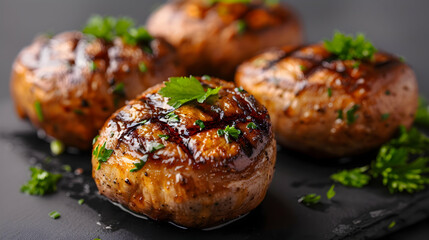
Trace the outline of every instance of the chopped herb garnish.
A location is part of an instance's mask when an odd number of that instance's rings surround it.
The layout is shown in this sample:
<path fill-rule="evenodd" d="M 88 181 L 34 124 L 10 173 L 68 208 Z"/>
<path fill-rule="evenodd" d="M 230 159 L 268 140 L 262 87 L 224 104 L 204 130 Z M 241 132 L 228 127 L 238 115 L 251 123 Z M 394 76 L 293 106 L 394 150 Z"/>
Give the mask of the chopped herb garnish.
<path fill-rule="evenodd" d="M 399 59 L 400 62 L 405 63 L 406 61 L 404 57 L 402 56 L 400 56 Z"/>
<path fill-rule="evenodd" d="M 72 171 L 72 167 L 69 165 L 64 165 L 63 164 L 62 169 L 67 172 L 71 172 Z"/>
<path fill-rule="evenodd" d="M 50 145 L 51 153 L 56 156 L 57 155 L 59 155 L 63 153 L 65 149 L 65 148 L 64 144 L 60 141 L 59 140 L 55 140 L 50 143 Z"/>
<path fill-rule="evenodd" d="M 84 199 L 79 199 L 78 202 L 79 205 L 83 205 L 84 201 Z"/>
<path fill-rule="evenodd" d="M 326 194 L 327 197 L 330 201 L 336 194 L 336 193 L 334 189 L 335 187 L 334 183 L 330 188 Z"/>
<path fill-rule="evenodd" d="M 150 153 L 152 153 L 163 148 L 165 148 L 165 145 L 164 145 L 160 143 L 154 142 L 152 142 L 148 144 L 148 148 Z"/>
<path fill-rule="evenodd" d="M 168 135 L 160 134 L 158 136 L 163 139 L 166 140 L 170 139 L 169 138 L 169 136 Z"/>
<path fill-rule="evenodd" d="M 337 119 L 339 119 L 343 120 L 344 119 L 343 115 L 343 111 L 344 110 L 340 109 L 338 110 L 337 111 Z"/>
<path fill-rule="evenodd" d="M 212 78 L 208 75 L 203 75 L 202 78 L 202 80 L 210 81 L 211 79 Z"/>
<path fill-rule="evenodd" d="M 355 114 L 360 107 L 359 105 L 353 105 L 353 107 L 346 112 L 347 120 L 347 124 L 352 124 L 357 120 L 358 116 L 358 115 Z"/>
<path fill-rule="evenodd" d="M 147 119 L 140 121 L 139 124 L 142 125 L 146 124 L 149 120 Z"/>
<path fill-rule="evenodd" d="M 97 159 L 98 163 L 97 171 L 98 170 L 99 170 L 101 166 L 101 163 L 105 162 L 109 159 L 112 154 L 114 150 L 110 150 L 105 147 L 106 146 L 106 142 L 104 142 L 104 143 L 100 148 L 100 144 L 95 148 L 93 152 L 93 156 Z"/>
<path fill-rule="evenodd" d="M 98 135 L 94 137 L 92 143 L 92 145 L 94 145 L 100 136 Z"/>
<path fill-rule="evenodd" d="M 127 44 L 134 45 L 138 44 L 140 45 L 144 44 L 147 45 L 153 38 L 147 31 L 144 27 L 134 27 L 134 20 L 125 17 L 121 18 L 95 16 L 90 18 L 83 30 L 83 33 L 102 39 L 108 42 L 112 42 L 115 37 L 121 37 Z M 143 46 L 147 48 L 149 46 Z"/>
<path fill-rule="evenodd" d="M 240 20 L 237 21 L 236 24 L 237 33 L 240 35 L 244 34 L 247 28 L 247 25 L 245 21 L 240 19 Z"/>
<path fill-rule="evenodd" d="M 122 82 L 117 84 L 116 84 L 113 90 L 113 93 L 119 95 L 125 95 L 124 88 L 124 83 Z"/>
<path fill-rule="evenodd" d="M 381 115 L 381 119 L 384 121 L 388 119 L 390 116 L 390 114 L 388 113 L 383 114 Z"/>
<path fill-rule="evenodd" d="M 158 93 L 164 97 L 171 99 L 168 102 L 169 105 L 175 108 L 177 108 L 186 103 L 195 100 L 202 104 L 209 96 L 217 95 L 221 87 L 218 87 L 214 89 L 208 87 L 205 91 L 201 83 L 195 77 L 191 76 L 189 77 L 173 77 L 168 79 L 171 81 L 165 82 L 165 86 Z"/>
<path fill-rule="evenodd" d="M 368 166 L 364 166 L 364 167 L 357 168 L 349 170 L 343 170 L 331 175 L 330 178 L 334 181 L 340 183 L 345 186 L 360 188 L 368 184 L 371 178 L 366 172 L 367 172 L 369 167 Z"/>
<path fill-rule="evenodd" d="M 358 69 L 360 66 L 361 62 L 359 61 L 355 61 L 352 66 L 353 69 Z"/>
<path fill-rule="evenodd" d="M 42 122 L 44 121 L 44 118 L 42 109 L 40 101 L 36 101 L 34 104 L 36 114 L 39 121 Z"/>
<path fill-rule="evenodd" d="M 246 127 L 249 129 L 257 129 L 258 128 L 256 124 L 252 122 L 248 123 Z"/>
<path fill-rule="evenodd" d="M 140 71 L 140 72 L 145 73 L 147 71 L 147 67 L 145 63 L 144 62 L 140 62 L 138 66 Z"/>
<path fill-rule="evenodd" d="M 324 43 L 326 50 L 337 56 L 340 60 L 368 60 L 372 59 L 374 54 L 378 50 L 372 45 L 373 44 L 364 38 L 366 37 L 362 34 L 357 34 L 356 37 L 350 36 L 339 32 L 335 32 L 332 40 L 325 40 Z"/>
<path fill-rule="evenodd" d="M 49 216 L 53 219 L 57 219 L 61 217 L 59 216 L 61 216 L 59 212 L 55 211 L 53 211 L 49 213 Z"/>
<path fill-rule="evenodd" d="M 180 121 L 178 115 L 177 115 L 173 112 L 171 112 L 169 113 L 165 116 L 168 122 L 171 123 L 178 122 Z"/>
<path fill-rule="evenodd" d="M 327 91 L 328 97 L 332 97 L 332 88 L 328 88 Z"/>
<path fill-rule="evenodd" d="M 244 89 L 242 87 L 238 87 L 234 89 L 236 90 L 234 91 L 240 92 L 244 92 Z"/>
<path fill-rule="evenodd" d="M 386 90 L 385 93 L 385 95 L 391 95 L 391 92 L 388 90 Z"/>
<path fill-rule="evenodd" d="M 136 172 L 142 169 L 143 167 L 146 163 L 148 159 L 148 155 L 144 155 L 138 162 L 133 163 L 135 167 L 136 168 L 131 169 L 130 172 Z"/>
<path fill-rule="evenodd" d="M 391 193 L 406 191 L 410 193 L 416 192 L 424 189 L 429 182 L 429 178 L 426 174 L 428 169 L 429 162 L 429 158 L 425 156 L 429 148 L 429 138 L 424 135 L 414 128 L 407 132 L 406 127 L 400 126 L 400 136 L 385 144 L 381 148 L 375 160 L 371 164 L 370 168 L 367 166 L 350 170 L 343 170 L 338 173 L 331 175 L 331 179 L 346 186 L 361 187 L 367 184 L 371 178 L 374 179 L 381 178 L 383 184 L 388 188 Z"/>
<path fill-rule="evenodd" d="M 55 192 L 57 191 L 57 184 L 60 179 L 61 179 L 62 175 L 60 174 L 53 174 L 51 173 L 36 167 L 30 167 L 31 174 L 31 178 L 27 183 L 21 187 L 21 192 L 23 192 L 32 195 L 43 195 Z"/>
<path fill-rule="evenodd" d="M 298 200 L 298 202 L 304 204 L 308 206 L 316 204 L 320 202 L 321 196 L 314 193 L 313 193 L 300 197 Z"/>
<path fill-rule="evenodd" d="M 429 107 L 426 101 L 423 97 L 419 97 L 419 103 L 418 108 L 416 113 L 415 122 L 418 125 L 425 127 L 429 127 Z"/>
<path fill-rule="evenodd" d="M 393 229 L 391 228 L 395 227 L 396 223 L 396 221 L 392 221 L 388 226 L 388 229 Z"/>
<path fill-rule="evenodd" d="M 198 125 L 200 127 L 200 131 L 201 130 L 205 128 L 204 122 L 200 120 L 196 120 L 194 124 L 194 125 Z"/>
<path fill-rule="evenodd" d="M 301 65 L 299 66 L 301 71 L 306 71 L 307 69 L 307 67 L 303 65 Z"/>
<path fill-rule="evenodd" d="M 97 70 L 97 66 L 95 62 L 93 61 L 91 61 L 89 65 L 90 70 L 93 72 Z"/>
<path fill-rule="evenodd" d="M 226 138 L 227 142 L 230 142 L 232 136 L 236 141 L 241 133 L 241 131 L 237 129 L 233 126 L 229 127 L 231 126 L 227 125 L 224 130 L 220 129 L 217 132 L 217 134 L 220 136 L 225 136 L 225 140 Z"/>

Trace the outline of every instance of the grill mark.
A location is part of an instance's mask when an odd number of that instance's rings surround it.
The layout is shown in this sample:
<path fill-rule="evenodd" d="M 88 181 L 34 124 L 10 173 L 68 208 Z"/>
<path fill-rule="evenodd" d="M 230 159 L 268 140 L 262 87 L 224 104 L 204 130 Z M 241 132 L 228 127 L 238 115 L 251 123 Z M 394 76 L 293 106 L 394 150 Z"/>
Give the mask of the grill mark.
<path fill-rule="evenodd" d="M 202 132 L 209 131 L 215 129 L 223 129 L 228 125 L 232 126 L 240 123 L 253 122 L 257 123 L 261 131 L 265 133 L 269 131 L 268 113 L 265 111 L 260 111 L 255 107 L 250 106 L 257 104 L 255 101 L 247 100 L 246 99 L 244 94 L 238 93 L 231 89 L 229 89 L 225 92 L 238 103 L 238 108 L 244 113 L 226 117 L 220 117 L 221 114 L 211 111 L 212 105 L 203 104 L 201 105 L 197 104 L 196 107 L 212 117 L 213 121 L 208 121 L 204 122 L 205 126 L 204 130 L 200 130 L 198 126 L 187 128 L 184 133 L 180 133 L 175 129 L 179 126 L 169 125 L 164 117 L 169 111 L 165 109 L 156 107 L 156 100 L 150 98 L 144 97 L 139 100 L 145 103 L 145 106 L 149 107 L 154 116 L 148 119 L 151 123 L 156 124 L 164 131 L 167 131 L 170 137 L 169 141 L 171 141 L 179 145 L 181 148 L 194 163 L 195 161 L 192 151 L 189 147 L 188 141 L 193 136 Z M 124 142 L 126 136 L 139 139 L 140 145 L 143 138 L 137 135 L 137 128 L 143 124 L 133 121 L 126 121 L 121 118 L 119 112 L 113 120 L 114 122 L 122 121 L 126 126 L 119 138 L 116 148 L 119 148 L 120 143 Z M 237 142 L 244 153 L 249 156 L 253 153 L 255 146 L 252 145 L 248 139 L 241 134 Z M 233 161 L 239 156 L 237 155 L 229 159 L 229 161 Z M 251 116 L 250 120 L 247 116 Z M 143 118 L 138 121 L 141 122 Z"/>
<path fill-rule="evenodd" d="M 295 48 L 288 52 L 286 52 L 282 51 L 282 55 L 281 53 L 277 58 L 270 61 L 268 63 L 262 70 L 262 72 L 266 71 L 270 69 L 276 65 L 278 63 L 284 59 L 292 55 L 296 52 L 302 48 L 302 46 L 299 46 Z"/>

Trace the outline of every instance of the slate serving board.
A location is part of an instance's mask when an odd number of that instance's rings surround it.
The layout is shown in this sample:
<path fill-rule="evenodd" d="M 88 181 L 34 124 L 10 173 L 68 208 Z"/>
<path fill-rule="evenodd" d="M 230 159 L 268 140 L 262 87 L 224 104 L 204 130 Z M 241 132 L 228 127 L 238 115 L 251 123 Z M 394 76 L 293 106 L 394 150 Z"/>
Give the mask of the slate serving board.
<path fill-rule="evenodd" d="M 181 229 L 172 225 L 139 218 L 124 211 L 99 195 L 91 177 L 90 152 L 64 154 L 58 157 L 51 157 L 48 143 L 38 138 L 36 132 L 28 122 L 16 119 L 10 100 L 0 103 L 1 116 L 0 127 L 0 181 L 1 185 L 0 206 L 0 239 L 92 239 L 98 237 L 102 239 L 140 238 L 149 239 L 165 239 L 169 237 L 176 239 L 220 239 L 319 239 L 331 239 L 366 238 L 373 239 L 381 237 L 429 217 L 429 190 L 414 195 L 400 194 L 391 195 L 384 187 L 375 183 L 362 189 L 348 188 L 337 184 L 335 190 L 337 194 L 331 202 L 326 199 L 325 194 L 332 183 L 328 176 L 339 169 L 353 167 L 365 164 L 374 158 L 374 153 L 352 159 L 347 159 L 331 162 L 314 161 L 306 157 L 279 147 L 275 176 L 266 198 L 259 207 L 241 219 L 219 229 L 208 231 Z M 30 196 L 19 193 L 19 188 L 31 176 L 28 167 L 36 164 L 48 170 L 62 172 L 64 176 L 60 183 L 59 192 L 45 197 Z M 322 203 L 312 207 L 307 207 L 297 202 L 299 196 L 313 192 L 322 195 Z M 68 173 L 63 170 L 63 165 L 70 165 L 74 170 L 81 168 L 82 174 Z M 48 213 L 54 210 L 61 212 L 61 218 L 57 220 L 49 219 Z M 83 198 L 86 202 L 82 205 L 77 204 L 77 200 Z M 397 222 L 395 226 L 389 230 L 388 225 L 393 221 Z"/>

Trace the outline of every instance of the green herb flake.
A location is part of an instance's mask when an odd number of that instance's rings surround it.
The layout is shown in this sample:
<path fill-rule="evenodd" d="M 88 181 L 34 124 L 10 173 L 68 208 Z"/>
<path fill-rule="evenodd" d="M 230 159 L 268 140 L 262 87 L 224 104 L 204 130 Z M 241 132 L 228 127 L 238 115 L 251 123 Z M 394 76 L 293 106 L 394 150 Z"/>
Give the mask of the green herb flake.
<path fill-rule="evenodd" d="M 330 188 L 326 194 L 327 197 L 330 201 L 336 194 L 336 193 L 334 189 L 335 187 L 334 183 Z"/>
<path fill-rule="evenodd" d="M 200 131 L 201 130 L 205 128 L 204 122 L 200 120 L 196 120 L 194 123 L 194 125 L 198 125 L 200 127 Z"/>
<path fill-rule="evenodd" d="M 44 121 L 44 117 L 40 101 L 36 101 L 34 104 L 36 114 L 39 121 L 39 122 L 43 122 Z"/>
<path fill-rule="evenodd" d="M 57 219 L 61 217 L 60 213 L 56 211 L 53 211 L 49 213 L 49 216 L 53 219 Z"/>
<path fill-rule="evenodd" d="M 125 92 L 124 90 L 125 86 L 123 82 L 116 84 L 113 90 L 113 93 L 119 95 L 123 96 L 124 94 L 125 96 Z"/>
<path fill-rule="evenodd" d="M 347 122 L 348 125 L 352 124 L 357 120 L 358 116 L 357 114 L 356 116 L 356 112 L 359 110 L 360 106 L 358 105 L 353 105 L 353 107 L 346 112 Z"/>
<path fill-rule="evenodd" d="M 138 66 L 140 71 L 140 72 L 144 73 L 148 70 L 146 64 L 144 62 L 140 62 Z"/>
<path fill-rule="evenodd" d="M 307 67 L 303 65 L 301 65 L 299 66 L 301 71 L 306 71 L 307 69 Z"/>
<path fill-rule="evenodd" d="M 424 98 L 420 96 L 419 99 L 419 103 L 418 108 L 416 114 L 415 120 L 415 124 L 416 124 L 423 127 L 429 128 L 429 106 Z"/>
<path fill-rule="evenodd" d="M 174 113 L 175 112 L 171 112 L 169 113 L 164 117 L 166 118 L 168 123 L 173 123 L 178 122 L 180 121 L 179 116 Z"/>
<path fill-rule="evenodd" d="M 78 115 L 84 115 L 84 112 L 80 109 L 74 109 L 73 112 Z"/>
<path fill-rule="evenodd" d="M 361 63 L 360 61 L 355 61 L 352 66 L 353 69 L 358 69 L 360 67 Z"/>
<path fill-rule="evenodd" d="M 237 32 L 239 35 L 243 35 L 245 32 L 247 28 L 247 25 L 245 21 L 241 19 L 239 20 L 237 20 L 236 24 L 236 28 Z"/>
<path fill-rule="evenodd" d="M 343 115 L 343 111 L 344 110 L 340 109 L 338 110 L 337 111 L 337 119 L 339 119 L 343 120 L 344 119 Z"/>
<path fill-rule="evenodd" d="M 343 170 L 331 175 L 330 178 L 334 181 L 339 183 L 345 186 L 358 188 L 362 188 L 364 186 L 368 184 L 371 178 L 367 173 L 367 172 L 369 168 L 368 166 L 364 166 L 364 167 L 357 168 L 349 170 Z"/>
<path fill-rule="evenodd" d="M 218 135 L 222 137 L 223 136 L 225 135 L 225 131 L 222 129 L 218 129 L 217 132 Z"/>
<path fill-rule="evenodd" d="M 390 114 L 388 113 L 383 114 L 381 116 L 381 120 L 385 121 L 386 120 L 390 117 Z"/>
<path fill-rule="evenodd" d="M 152 142 L 148 144 L 148 148 L 150 153 L 152 153 L 158 150 L 165 148 L 165 145 L 164 145 L 160 143 L 154 142 Z"/>
<path fill-rule="evenodd" d="M 241 92 L 239 93 L 244 92 L 244 89 L 242 87 L 238 87 L 234 89 L 236 90 L 234 91 Z"/>
<path fill-rule="evenodd" d="M 366 40 L 365 36 L 362 34 L 357 34 L 356 37 L 346 35 L 340 32 L 335 32 L 334 36 L 333 36 L 332 40 L 325 40 L 324 43 L 326 50 L 337 56 L 340 60 L 371 60 L 373 57 L 377 50 L 370 41 Z"/>
<path fill-rule="evenodd" d="M 138 162 L 133 163 L 135 167 L 136 168 L 131 169 L 130 172 L 136 172 L 142 169 L 143 167 L 146 163 L 148 159 L 148 155 L 144 155 Z"/>
<path fill-rule="evenodd" d="M 93 72 L 95 72 L 97 70 L 97 66 L 95 62 L 93 61 L 91 61 L 89 65 L 90 70 Z"/>
<path fill-rule="evenodd" d="M 167 135 L 161 134 L 157 135 L 162 139 L 167 140 L 169 139 L 169 136 Z"/>
<path fill-rule="evenodd" d="M 150 120 L 146 119 L 141 121 L 137 124 L 144 125 Z"/>
<path fill-rule="evenodd" d="M 314 193 L 313 193 L 300 197 L 298 200 L 298 202 L 303 204 L 307 206 L 314 205 L 320 202 L 321 196 Z"/>
<path fill-rule="evenodd" d="M 100 136 L 98 135 L 94 137 L 92 143 L 92 145 L 94 145 Z"/>
<path fill-rule="evenodd" d="M 63 143 L 62 142 L 58 140 L 55 140 L 50 143 L 50 145 L 51 153 L 56 156 L 61 154 L 65 151 L 65 147 Z"/>
<path fill-rule="evenodd" d="M 202 104 L 208 97 L 212 96 L 217 95 L 221 87 L 218 87 L 214 89 L 210 88 L 206 88 L 206 92 L 200 82 L 195 77 L 191 76 L 189 77 L 175 77 L 169 78 L 169 82 L 165 82 L 165 86 L 159 92 L 160 95 L 164 97 L 169 98 L 168 104 L 173 107 L 177 109 L 182 105 L 186 103 L 195 100 Z"/>
<path fill-rule="evenodd" d="M 386 90 L 385 93 L 385 95 L 389 96 L 390 94 L 391 96 L 391 92 L 388 90 Z"/>
<path fill-rule="evenodd" d="M 399 59 L 400 62 L 405 63 L 406 61 L 404 57 L 402 56 L 400 56 Z"/>
<path fill-rule="evenodd" d="M 332 89 L 330 86 L 327 90 L 327 93 L 329 98 L 332 97 Z"/>
<path fill-rule="evenodd" d="M 256 124 L 252 122 L 248 123 L 246 127 L 249 129 L 257 129 L 258 128 Z"/>
<path fill-rule="evenodd" d="M 395 227 L 396 223 L 396 221 L 393 221 L 388 225 L 388 229 L 391 229 Z"/>
<path fill-rule="evenodd" d="M 104 143 L 100 148 L 100 144 L 96 146 L 96 147 L 93 152 L 93 156 L 97 159 L 98 163 L 97 171 L 98 170 L 101 168 L 101 163 L 105 162 L 109 159 L 112 154 L 114 150 L 110 150 L 106 148 L 106 142 L 104 142 Z"/>
<path fill-rule="evenodd" d="M 84 201 L 84 199 L 79 199 L 78 202 L 79 205 L 83 205 Z"/>
<path fill-rule="evenodd" d="M 52 193 L 57 191 L 57 185 L 58 181 L 62 178 L 62 174 L 53 174 L 51 173 L 36 167 L 30 167 L 31 174 L 31 178 L 26 184 L 21 187 L 21 192 L 26 193 L 32 195 L 39 195 L 41 196 L 47 194 Z"/>
<path fill-rule="evenodd" d="M 72 167 L 69 165 L 64 165 L 63 164 L 62 169 L 67 172 L 71 172 L 72 171 Z"/>
<path fill-rule="evenodd" d="M 229 125 L 224 128 L 226 129 L 219 129 L 217 132 L 218 135 L 220 136 L 224 136 L 228 143 L 231 141 L 231 137 L 232 138 L 236 140 L 238 139 L 240 134 L 241 134 L 241 131 L 235 128 L 235 126 L 231 126 L 231 128 Z"/>

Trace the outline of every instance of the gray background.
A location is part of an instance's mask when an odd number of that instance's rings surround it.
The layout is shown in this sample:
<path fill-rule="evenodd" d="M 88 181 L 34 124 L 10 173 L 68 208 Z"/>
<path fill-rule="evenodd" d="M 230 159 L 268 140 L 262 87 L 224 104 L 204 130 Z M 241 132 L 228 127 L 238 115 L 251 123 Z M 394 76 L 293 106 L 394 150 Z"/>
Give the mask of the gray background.
<path fill-rule="evenodd" d="M 428 28 L 429 18 L 429 1 L 407 0 L 362 0 L 358 1 L 344 0 L 316 0 L 312 1 L 304 0 L 289 0 L 288 2 L 299 12 L 304 22 L 308 42 L 314 42 L 330 37 L 335 29 L 350 33 L 363 32 L 373 41 L 378 48 L 404 56 L 407 61 L 416 71 L 421 91 L 424 95 L 429 96 L 429 84 L 426 80 L 429 76 L 429 71 L 426 70 L 426 57 L 429 53 L 426 44 L 429 40 L 429 32 Z M 98 1 L 84 0 L 63 1 L 55 0 L 0 0 L 0 100 L 9 98 L 9 77 L 11 65 L 14 58 L 22 47 L 29 44 L 37 33 L 49 32 L 56 33 L 67 30 L 80 29 L 90 15 L 96 13 L 106 15 L 126 15 L 136 19 L 138 23 L 143 23 L 151 10 L 155 9 L 162 1 L 156 1 L 126 0 L 118 1 L 96 0 Z M 429 220 L 411 228 L 403 230 L 388 239 L 427 239 Z M 49 200 L 35 198 L 30 200 L 40 202 L 41 211 L 44 215 L 46 211 L 42 206 Z M 6 194 L 3 186 L 7 183 L 2 182 L 1 195 Z M 27 177 L 27 172 L 19 178 L 24 181 Z M 51 201 L 52 206 L 59 205 L 58 201 Z M 77 219 L 80 213 L 75 213 Z"/>

